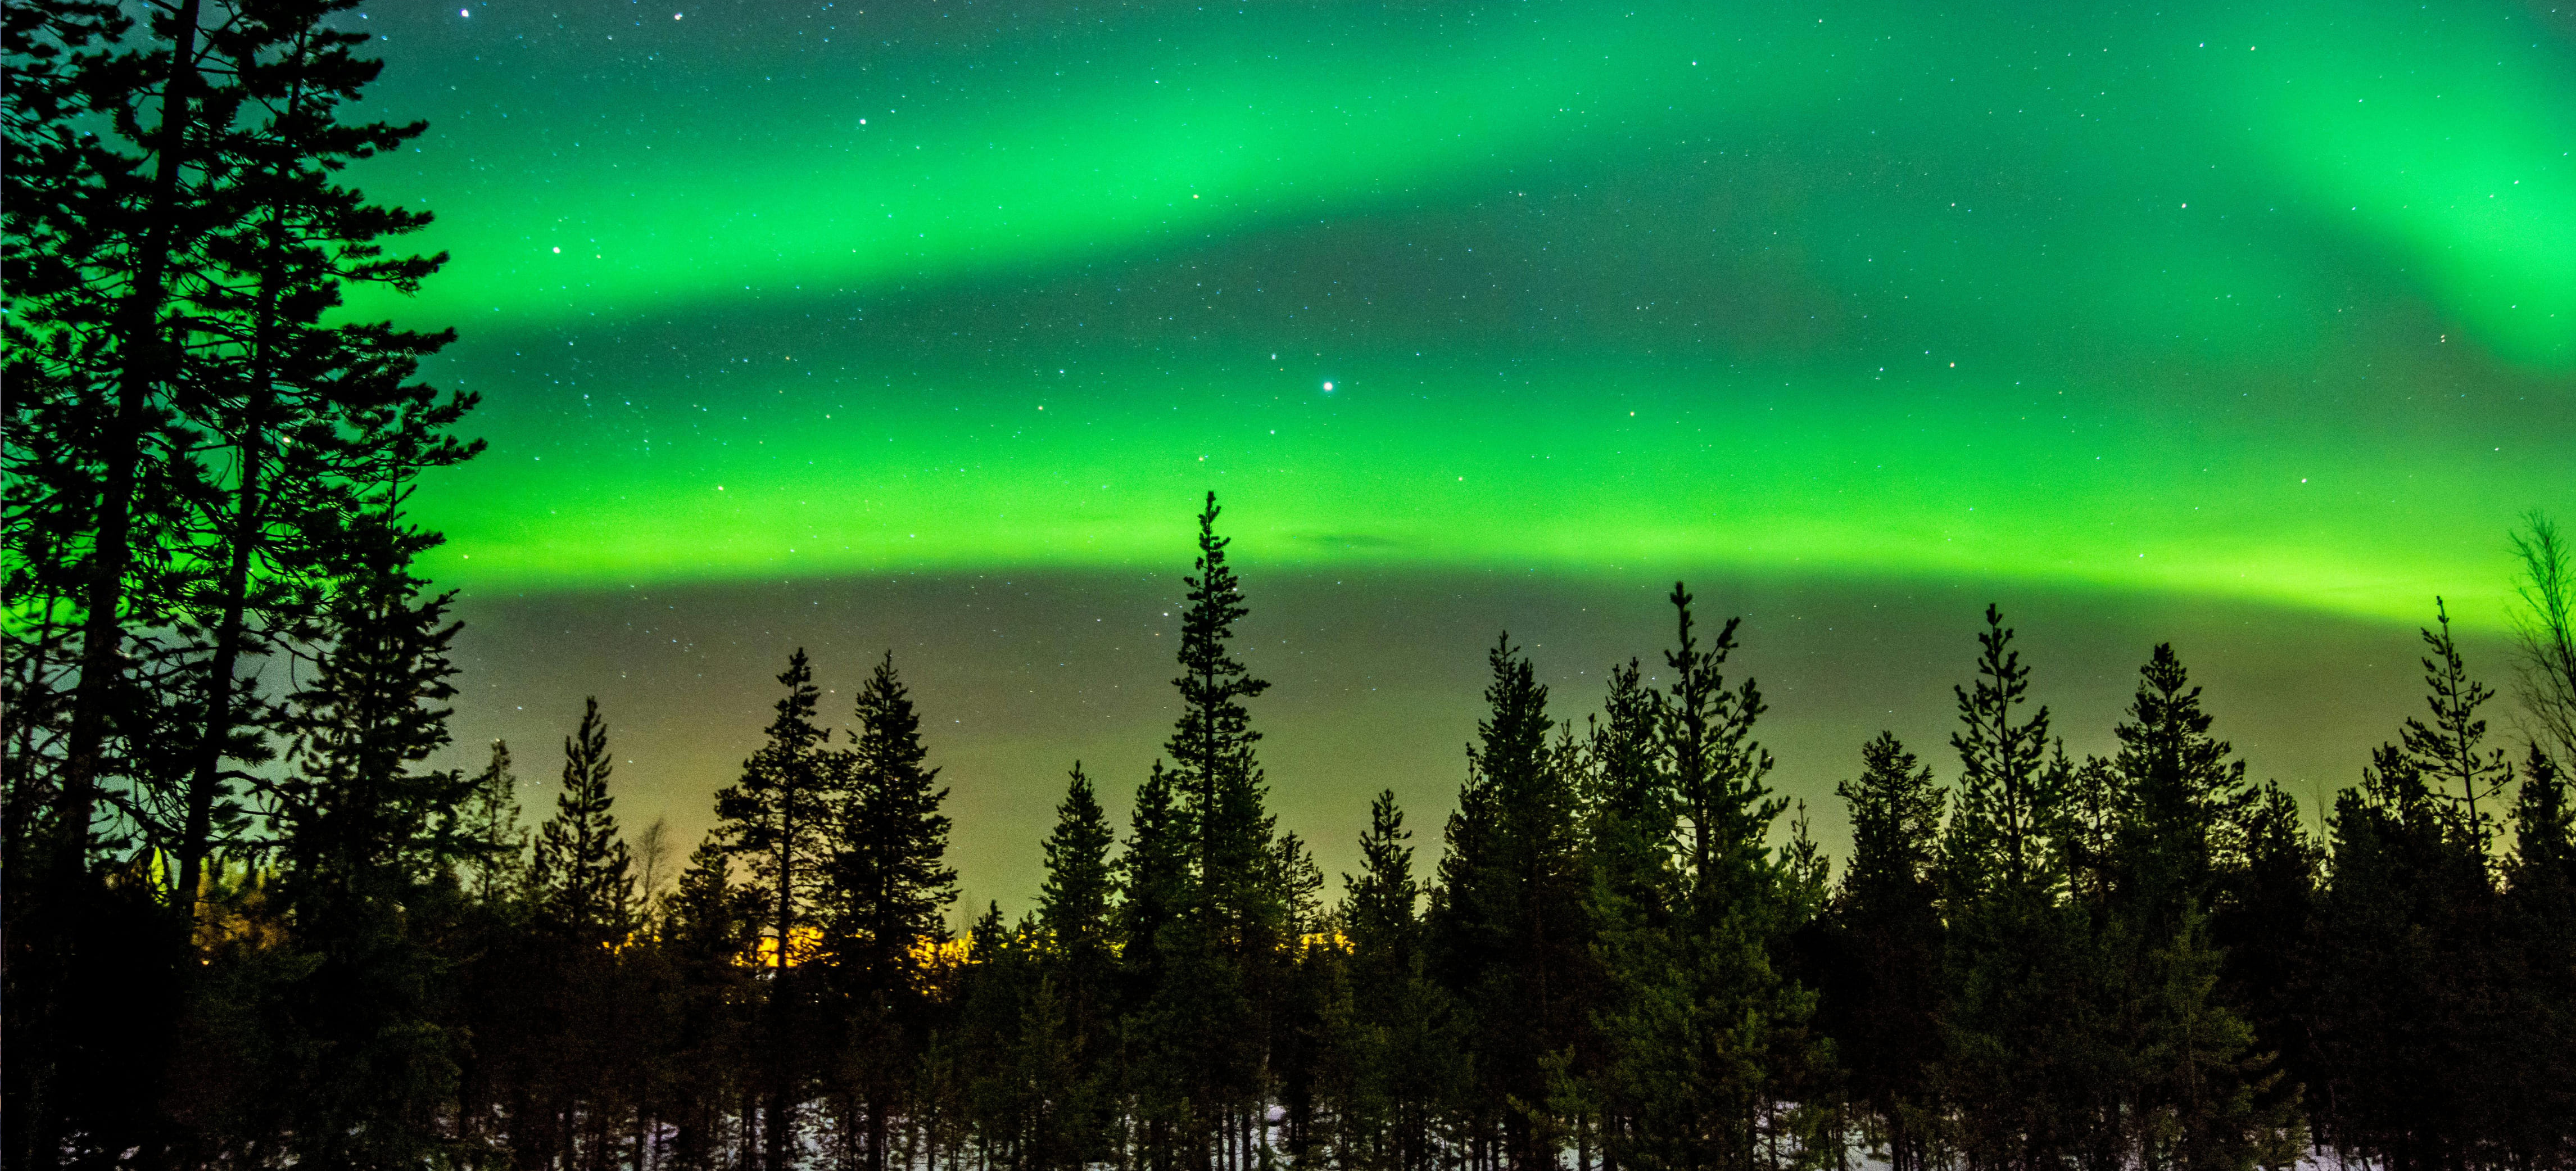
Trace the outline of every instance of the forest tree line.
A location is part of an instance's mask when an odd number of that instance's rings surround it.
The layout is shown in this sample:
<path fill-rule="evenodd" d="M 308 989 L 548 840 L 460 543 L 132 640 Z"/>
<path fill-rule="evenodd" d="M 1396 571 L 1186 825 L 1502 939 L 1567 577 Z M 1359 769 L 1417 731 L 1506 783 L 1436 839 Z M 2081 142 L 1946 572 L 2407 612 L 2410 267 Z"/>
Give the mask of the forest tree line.
<path fill-rule="evenodd" d="M 1672 646 L 1614 670 L 1597 709 L 1573 718 L 1502 638 L 1454 813 L 1420 843 L 1389 793 L 1373 802 L 1360 871 L 1332 881 L 1269 812 L 1251 708 L 1266 688 L 1229 650 L 1246 602 L 1207 500 L 1182 619 L 1175 728 L 1118 826 L 1078 764 L 1067 778 L 1034 911 L 1012 920 L 988 906 L 955 934 L 944 795 L 891 656 L 844 711 L 826 711 L 803 653 L 790 657 L 764 742 L 716 799 L 716 829 L 675 867 L 661 834 L 618 825 L 607 718 L 591 704 L 566 738 L 554 808 L 528 812 L 505 745 L 476 773 L 444 768 L 457 626 L 413 562 L 438 540 L 404 515 L 418 478 L 480 449 L 453 434 L 474 400 L 418 381 L 418 363 L 451 339 L 336 313 L 352 283 L 414 288 L 445 259 L 387 253 L 428 216 L 366 204 L 342 170 L 423 130 L 339 118 L 378 70 L 336 24 L 351 0 L 43 0 L 6 6 L 6 609 L 0 724 L 0 1094 L 6 1166 L 1249 1170 L 1287 1164 L 1412 1171 L 1769 1169 L 1883 1159 L 1899 1171 L 2279 1167 L 2314 1152 L 2406 1171 L 2576 1163 L 2576 649 L 2570 548 L 2536 513 L 2513 537 L 2523 572 L 2518 736 L 2496 729 L 2441 611 L 2424 635 L 2428 702 L 2311 830 L 2289 794 L 2247 778 L 2170 647 L 2152 649 L 2110 757 L 2070 757 L 1994 609 L 1967 664 L 1946 752 L 1868 739 L 1839 789 L 1854 832 L 1848 858 L 1829 860 L 1769 783 L 1759 687 L 1725 675 L 1738 624 L 1704 628 L 1676 586 Z"/>

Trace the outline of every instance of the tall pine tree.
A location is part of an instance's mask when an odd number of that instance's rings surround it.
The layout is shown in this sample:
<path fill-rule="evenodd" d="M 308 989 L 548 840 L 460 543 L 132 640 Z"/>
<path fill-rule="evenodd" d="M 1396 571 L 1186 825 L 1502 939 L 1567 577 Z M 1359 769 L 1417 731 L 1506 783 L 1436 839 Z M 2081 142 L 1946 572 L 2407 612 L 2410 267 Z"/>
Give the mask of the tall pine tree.
<path fill-rule="evenodd" d="M 614 763 L 607 746 L 607 730 L 595 697 L 590 697 L 574 734 L 568 737 L 555 814 L 541 826 L 536 838 L 531 881 L 543 921 L 585 945 L 594 947 L 623 939 L 633 926 L 636 912 L 631 853 L 618 828 L 607 787 Z"/>
<path fill-rule="evenodd" d="M 1479 1100 L 1487 1104 L 1487 1117 L 1469 1122 L 1476 1142 L 1500 1140 L 1502 1158 L 1516 1168 L 1552 1164 L 1556 1148 L 1533 1123 L 1550 1092 L 1544 1058 L 1576 1044 L 1588 1026 L 1587 979 L 1591 941 L 1577 836 L 1578 796 L 1563 761 L 1550 751 L 1546 688 L 1505 636 L 1489 654 L 1488 710 L 1468 751 L 1469 777 L 1452 818 L 1431 923 L 1435 956 L 1445 984 L 1478 1023 L 1473 1044 Z"/>
<path fill-rule="evenodd" d="M 888 653 L 875 667 L 856 702 L 859 725 L 845 754 L 836 848 L 829 865 L 825 938 L 833 984 L 852 1012 L 853 1046 L 869 1056 L 854 1079 L 865 1137 L 864 1164 L 870 1171 L 883 1171 L 888 1159 L 890 1117 L 909 1082 L 904 1073 L 928 1041 L 929 1025 L 920 995 L 928 949 L 944 940 L 944 911 L 956 899 L 955 872 L 944 863 L 950 819 L 940 810 L 948 789 L 936 787 L 937 769 L 927 766 L 918 713 Z"/>
<path fill-rule="evenodd" d="M 399 560 L 389 555 L 376 571 L 344 586 L 334 603 L 331 645 L 319 654 L 289 716 L 291 771 L 271 791 L 271 816 L 282 845 L 283 895 L 296 945 L 312 957 L 311 966 L 281 992 L 286 1019 L 269 1042 L 277 1064 L 264 1070 L 290 1159 L 319 1166 L 384 1167 L 419 1164 L 445 1147 L 442 1118 L 455 1073 L 455 1038 L 436 1020 L 442 962 L 419 931 L 412 912 L 459 851 L 442 815 L 467 796 L 470 782 L 455 771 L 423 771 L 419 765 L 448 744 L 449 647 L 459 627 L 445 619 L 448 596 L 424 598 Z"/>
<path fill-rule="evenodd" d="M 1057 823 L 1043 843 L 1045 872 L 1036 912 L 1047 942 L 1045 973 L 1069 1038 L 1071 1071 L 1061 1116 L 1069 1160 L 1079 1165 L 1110 1161 L 1116 1152 L 1111 1133 L 1116 1007 L 1116 867 L 1110 855 L 1115 835 L 1079 762 L 1071 770 L 1065 796 L 1057 808 Z"/>
<path fill-rule="evenodd" d="M 733 856 L 743 860 L 758 896 L 757 914 L 770 973 L 765 999 L 766 1031 L 759 1072 L 761 1165 L 768 1171 L 785 1171 L 797 1123 L 797 1112 L 815 1059 L 801 1031 L 809 983 L 796 968 L 814 950 L 816 905 L 834 849 L 832 812 L 841 804 L 844 773 L 827 758 L 828 730 L 814 722 L 820 695 L 806 653 L 798 648 L 777 680 L 788 691 L 777 703 L 766 741 L 745 763 L 741 779 L 716 795 L 719 831 Z"/>
<path fill-rule="evenodd" d="M 1211 491 L 1198 518 L 1197 553 L 1187 587 L 1178 657 L 1183 672 L 1173 680 L 1184 709 L 1166 746 L 1180 807 L 1191 833 L 1191 903 L 1177 933 L 1169 934 L 1171 979 L 1159 989 L 1162 1015 L 1187 1056 L 1194 1128 L 1214 1144 L 1217 1158 L 1244 1161 L 1254 1136 L 1248 1119 L 1262 1092 L 1269 1037 L 1263 1007 L 1278 976 L 1285 908 L 1270 865 L 1274 820 L 1265 808 L 1265 788 L 1246 702 L 1269 687 L 1233 656 L 1234 624 L 1247 614 L 1240 582 L 1225 558 L 1230 541 L 1214 532 L 1220 510 Z"/>
<path fill-rule="evenodd" d="M 1937 972 L 1944 946 L 1937 857 L 1946 796 L 1925 766 L 1890 733 L 1884 732 L 1863 747 L 1861 775 L 1836 786 L 1849 811 L 1853 851 L 1832 908 L 1835 961 L 1824 989 L 1822 1027 L 1837 1039 L 1850 1095 L 1872 1121 L 1867 1136 L 1884 1149 L 1893 1171 L 1921 1171 L 1936 1162 L 1939 1142 L 1932 1078 L 1942 1052 Z"/>

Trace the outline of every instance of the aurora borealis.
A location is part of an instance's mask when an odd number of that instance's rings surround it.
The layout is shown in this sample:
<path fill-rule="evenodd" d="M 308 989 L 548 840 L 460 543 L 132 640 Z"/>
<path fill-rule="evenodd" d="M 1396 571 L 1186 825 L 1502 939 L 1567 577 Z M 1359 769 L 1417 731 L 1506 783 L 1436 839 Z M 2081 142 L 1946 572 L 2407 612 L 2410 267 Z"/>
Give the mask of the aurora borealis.
<path fill-rule="evenodd" d="M 2209 636 L 2198 661 L 2278 689 L 2241 709 L 2293 757 L 2297 713 L 2368 695 L 2375 728 L 2405 713 L 2411 630 L 2440 592 L 2472 632 L 2501 628 L 2505 529 L 2520 511 L 2576 504 L 2576 11 L 2555 3 L 2168 5 L 2160 9 L 1630 2 L 663 4 L 498 2 L 370 11 L 388 67 L 369 108 L 432 130 L 358 176 L 372 198 L 437 213 L 420 246 L 455 258 L 415 301 L 356 305 L 462 334 L 431 377 L 482 394 L 487 455 L 426 487 L 419 515 L 451 538 L 431 564 L 483 627 L 463 732 L 511 735 L 532 777 L 581 696 L 631 672 L 632 776 L 693 832 L 793 642 L 849 639 L 843 679 L 888 643 L 958 723 L 948 743 L 970 889 L 1020 898 L 1031 834 L 977 829 L 976 807 L 1041 813 L 1071 756 L 1140 768 L 1169 713 L 1148 704 L 1057 727 L 1010 706 L 1047 647 L 1083 649 L 1054 690 L 1070 708 L 1160 681 L 1151 598 L 1185 567 L 1188 511 L 1205 488 L 1221 492 L 1257 609 L 1271 596 L 1334 651 L 1315 688 L 1340 696 L 1456 624 L 1459 693 L 1317 748 L 1348 710 L 1297 698 L 1285 650 L 1252 662 L 1279 681 L 1272 767 L 1283 805 L 1351 820 L 1381 783 L 1430 806 L 1444 800 L 1486 630 L 1419 616 L 1468 613 L 1542 631 L 1619 598 L 1641 640 L 1559 662 L 1563 715 L 1581 711 L 1607 654 L 1651 654 L 1663 622 L 1647 584 L 1693 576 L 1708 603 L 1788 640 L 1793 609 L 1884 604 L 1957 644 L 1987 595 L 2063 617 L 2108 715 L 2148 631 L 2277 621 L 2383 646 L 2384 678 L 2301 681 L 2294 666 L 2362 659 Z M 1781 719 L 1853 746 L 1887 719 L 1938 737 L 1947 684 L 1884 700 L 1849 687 Z M 599 624 L 635 629 L 651 595 L 663 660 L 610 661 Z M 1784 757 L 1784 786 L 1818 798 L 1844 761 Z M 1399 752 L 1369 739 L 1428 719 L 1440 734 Z M 678 713 L 722 713 L 721 736 L 680 726 Z M 1409 585 L 1345 597 L 1354 578 Z"/>

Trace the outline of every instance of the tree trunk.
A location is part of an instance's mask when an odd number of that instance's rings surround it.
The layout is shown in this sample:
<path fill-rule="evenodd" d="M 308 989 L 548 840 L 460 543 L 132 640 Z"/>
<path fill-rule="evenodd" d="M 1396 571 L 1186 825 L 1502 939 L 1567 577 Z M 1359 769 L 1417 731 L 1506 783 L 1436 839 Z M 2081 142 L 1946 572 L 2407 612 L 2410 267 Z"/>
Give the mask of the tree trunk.
<path fill-rule="evenodd" d="M 116 413 L 102 457 L 107 469 L 97 519 L 92 568 L 85 598 L 80 683 L 74 697 L 53 873 L 59 879 L 74 879 L 85 868 L 88 833 L 97 802 L 96 776 L 109 714 L 109 681 L 122 676 L 124 577 L 132 563 L 132 506 L 142 452 L 147 403 L 165 376 L 169 357 L 160 318 L 167 299 L 168 261 L 175 243 L 177 187 L 197 76 L 194 63 L 201 0 L 180 0 L 156 149 L 156 169 L 146 204 L 147 223 L 134 282 L 117 311 L 114 328 L 120 365 Z"/>

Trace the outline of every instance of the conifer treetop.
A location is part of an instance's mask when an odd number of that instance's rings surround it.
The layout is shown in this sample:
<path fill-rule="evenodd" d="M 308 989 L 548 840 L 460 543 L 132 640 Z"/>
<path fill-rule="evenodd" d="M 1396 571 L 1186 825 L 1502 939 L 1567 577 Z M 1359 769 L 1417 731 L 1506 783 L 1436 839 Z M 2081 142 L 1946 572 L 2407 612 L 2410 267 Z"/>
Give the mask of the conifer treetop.
<path fill-rule="evenodd" d="M 1965 833 L 1964 846 L 2001 864 L 2003 877 L 2017 884 L 2030 878 L 2035 868 L 2036 837 L 2046 797 L 2041 791 L 2043 759 L 2049 747 L 2049 710 L 2044 704 L 2016 723 L 2015 709 L 2027 703 L 2029 673 L 2010 646 L 2015 631 L 2003 625 L 1999 607 L 1990 603 L 1985 612 L 1986 630 L 1980 633 L 1977 675 L 1971 687 L 1953 687 L 1963 731 L 1953 733 L 1950 742 L 1963 764 L 1954 828 Z"/>
<path fill-rule="evenodd" d="M 2430 795 L 2440 803 L 2454 831 L 2483 846 L 2492 834 L 2495 812 L 2478 808 L 2481 801 L 2493 801 L 2513 777 L 2503 749 L 2481 748 L 2489 724 L 2476 711 L 2496 693 L 2469 676 L 2449 626 L 2446 604 L 2436 597 L 2437 625 L 2420 633 L 2431 653 L 2421 660 L 2428 688 L 2427 702 L 2434 722 L 2409 717 L 2401 732 L 2401 753 Z"/>
<path fill-rule="evenodd" d="M 1184 701 L 1184 713 L 1166 749 L 1183 772 L 1202 783 L 1223 769 L 1227 753 L 1247 748 L 1259 739 L 1240 701 L 1260 695 L 1270 684 L 1252 676 L 1228 647 L 1237 620 L 1248 614 L 1240 584 L 1224 556 L 1231 539 L 1217 536 L 1213 527 L 1221 512 L 1212 489 L 1198 518 L 1198 552 L 1189 577 L 1178 658 L 1184 672 L 1173 681 Z"/>

